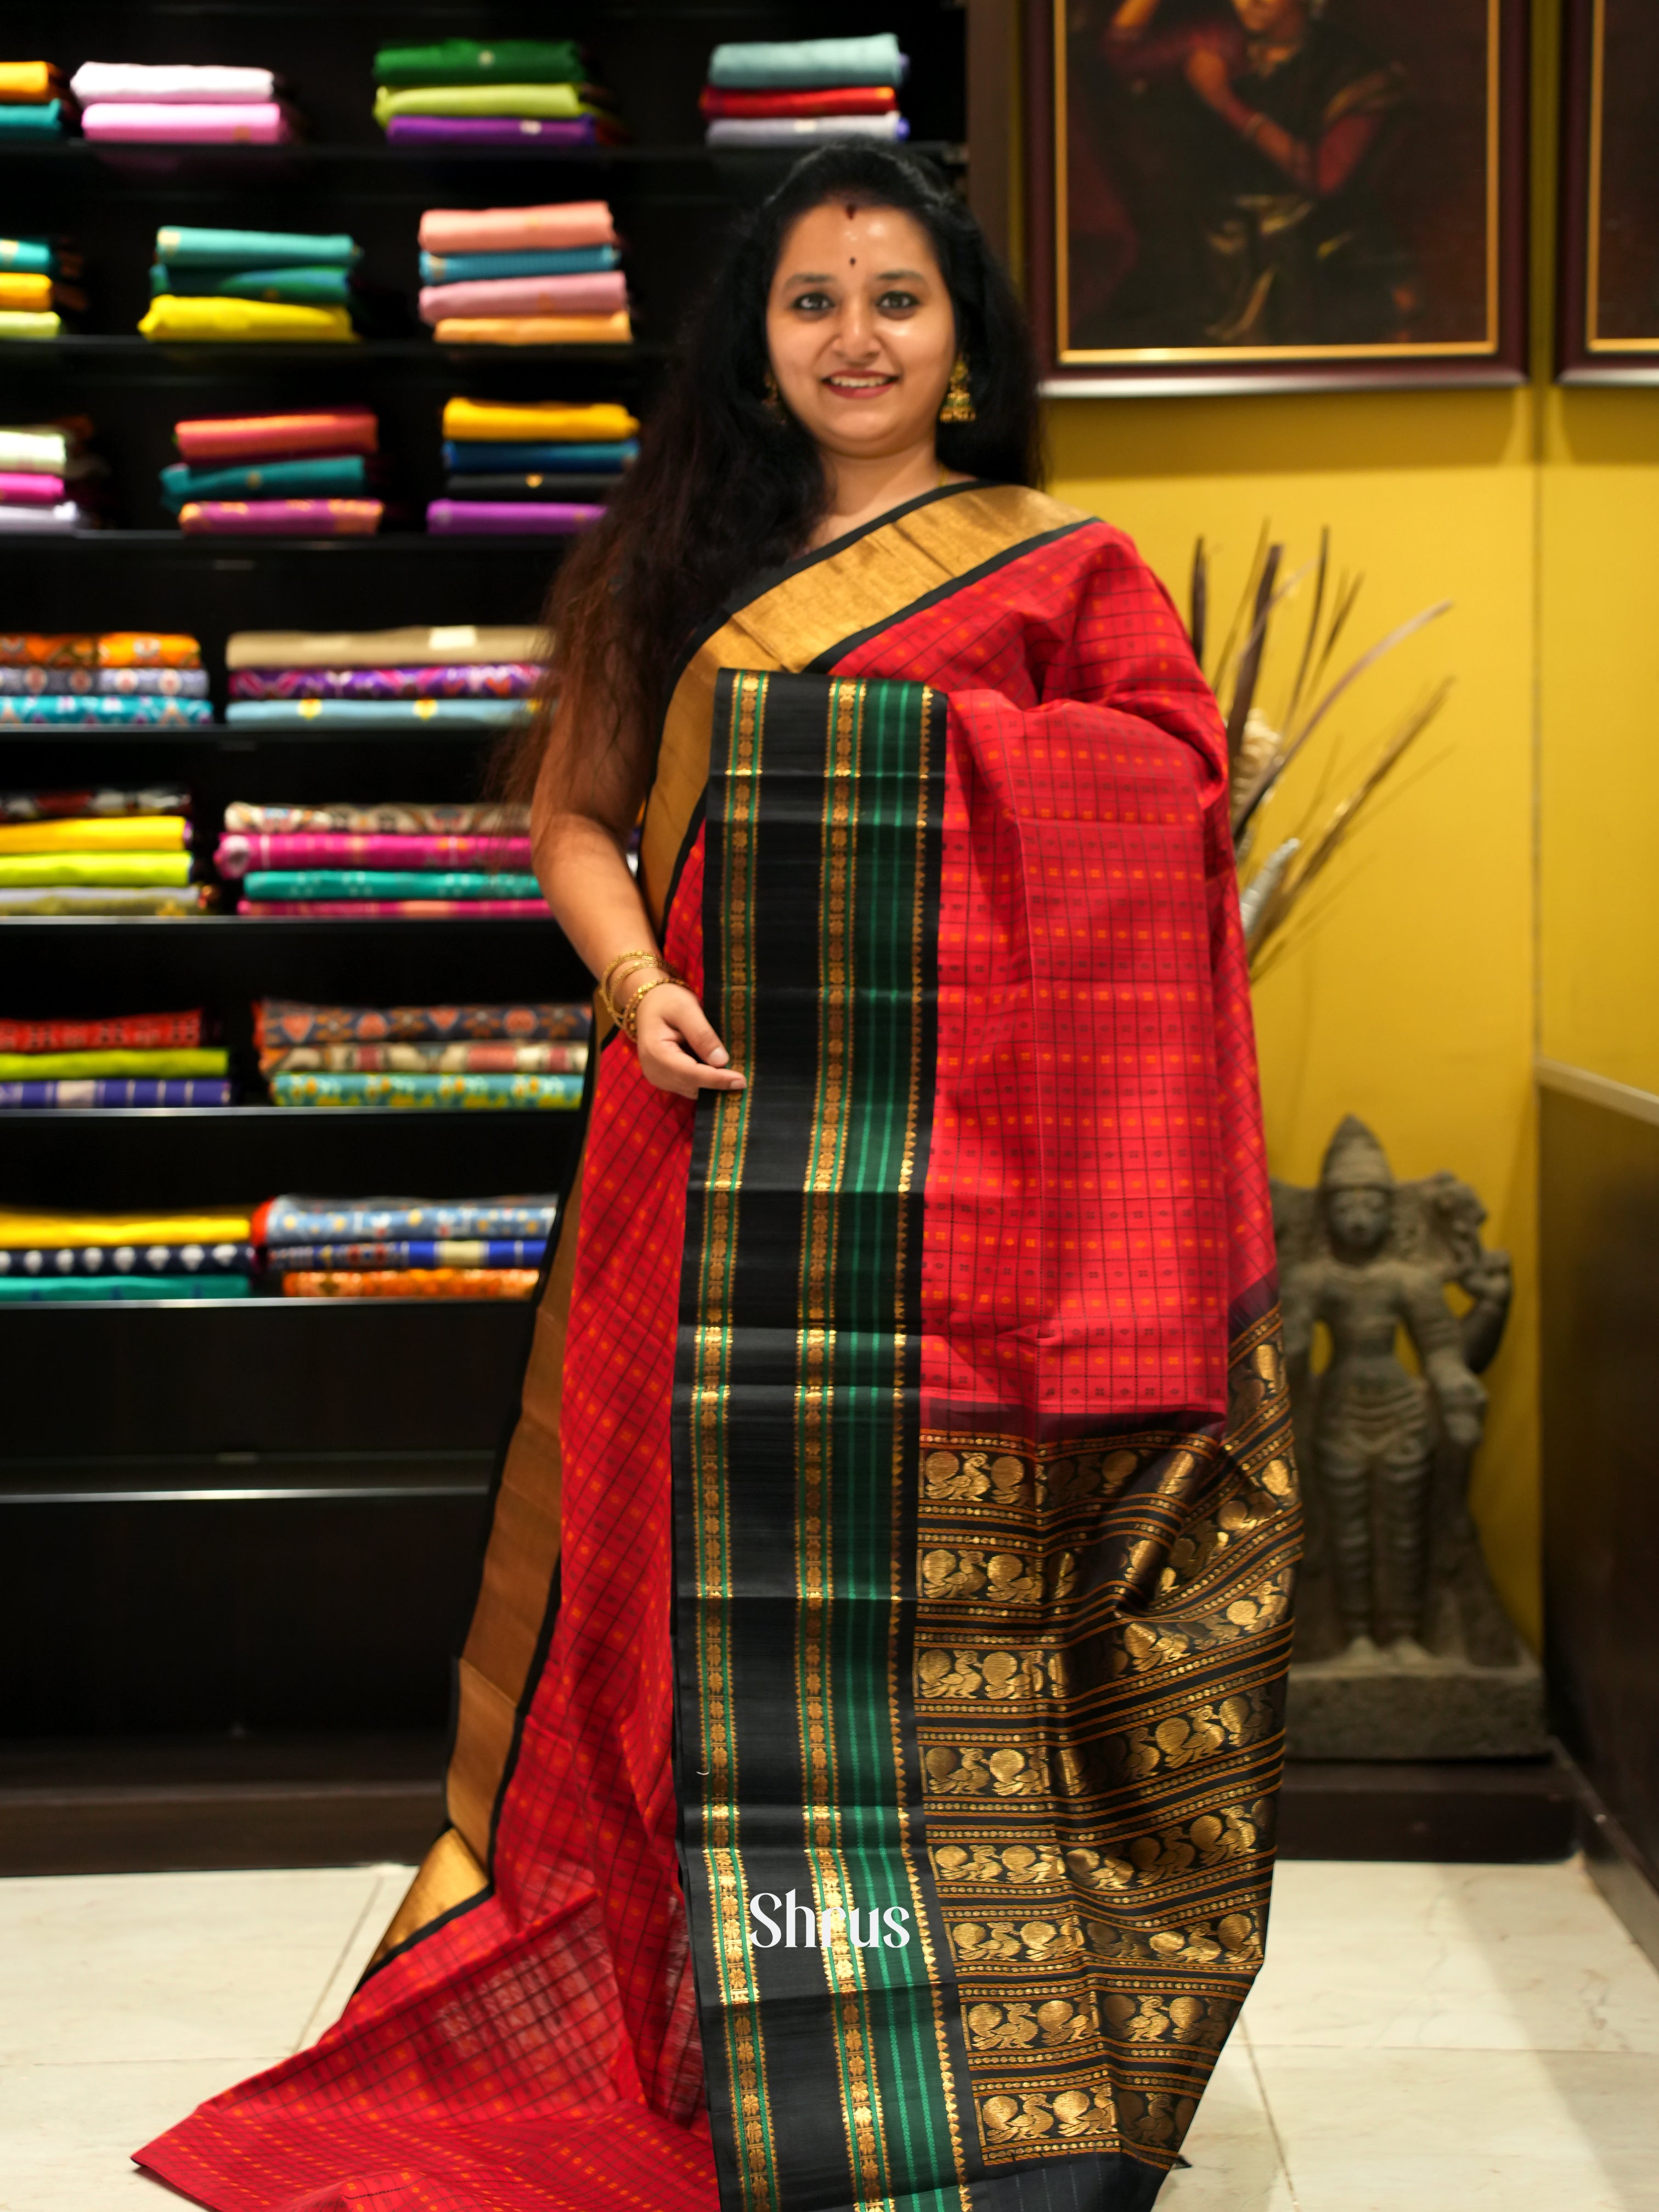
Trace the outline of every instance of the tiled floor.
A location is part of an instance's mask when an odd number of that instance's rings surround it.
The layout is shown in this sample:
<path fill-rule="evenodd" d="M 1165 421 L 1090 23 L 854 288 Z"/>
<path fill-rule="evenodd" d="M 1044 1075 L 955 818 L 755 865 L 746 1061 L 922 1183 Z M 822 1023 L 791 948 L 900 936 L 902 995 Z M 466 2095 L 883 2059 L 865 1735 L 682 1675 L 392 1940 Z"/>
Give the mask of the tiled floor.
<path fill-rule="evenodd" d="M 1577 1867 L 1461 1868 L 1293 1863 L 1280 1869 L 1269 1962 L 1187 2144 L 1191 2163 L 1159 2197 L 1159 2212 L 1659 2212 L 1659 1982 Z M 303 2044 L 336 2014 L 407 1881 L 406 1869 L 374 1869 L 0 1881 L 0 2212 L 157 2212 L 177 2201 L 129 2166 L 125 2154 L 205 2096 Z"/>

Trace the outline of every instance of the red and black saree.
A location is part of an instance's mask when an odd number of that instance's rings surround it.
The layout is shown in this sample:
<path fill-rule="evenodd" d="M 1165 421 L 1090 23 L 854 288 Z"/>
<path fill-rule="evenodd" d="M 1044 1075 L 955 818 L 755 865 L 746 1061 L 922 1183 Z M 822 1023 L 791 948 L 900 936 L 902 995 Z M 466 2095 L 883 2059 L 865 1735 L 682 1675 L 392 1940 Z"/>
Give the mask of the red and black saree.
<path fill-rule="evenodd" d="M 1297 1522 L 1245 970 L 1234 898 L 1220 725 L 1166 597 L 1120 534 L 1031 491 L 947 487 L 763 580 L 696 644 L 672 698 L 644 830 L 641 878 L 669 958 L 697 988 L 749 1086 L 699 1105 L 652 1090 L 619 1036 L 597 1053 L 581 1163 L 560 1228 L 460 1677 L 450 1817 L 346 2016 L 315 2047 L 213 2102 L 141 2154 L 143 2164 L 222 2212 L 1137 2212 L 1153 2200 L 1262 1954 Z"/>

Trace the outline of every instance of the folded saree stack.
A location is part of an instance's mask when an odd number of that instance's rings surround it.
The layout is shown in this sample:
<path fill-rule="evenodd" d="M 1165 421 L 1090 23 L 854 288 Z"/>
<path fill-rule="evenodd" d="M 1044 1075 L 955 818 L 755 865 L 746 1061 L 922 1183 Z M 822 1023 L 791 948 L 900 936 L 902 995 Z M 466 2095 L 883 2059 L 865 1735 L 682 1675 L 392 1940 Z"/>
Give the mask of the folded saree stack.
<path fill-rule="evenodd" d="M 0 1109 L 82 1109 L 227 1106 L 234 1102 L 226 1049 L 204 1042 L 206 1019 L 202 1009 L 180 1012 L 32 1021 L 0 1019 Z"/>
<path fill-rule="evenodd" d="M 701 103 L 709 146 L 805 149 L 825 138 L 858 137 L 895 142 L 908 137 L 908 125 L 898 111 L 898 88 L 908 76 L 908 62 L 891 32 L 856 37 L 720 44 L 714 51 Z"/>
<path fill-rule="evenodd" d="M 280 1195 L 258 1208 L 252 1218 L 252 1236 L 271 1287 L 292 1297 L 528 1297 L 534 1291 L 558 1206 L 553 1195 L 438 1200 L 413 1198 L 342 1200 Z"/>
<path fill-rule="evenodd" d="M 204 1207 L 192 1212 L 112 1214 L 0 1209 L 0 1303 L 224 1299 L 249 1296 L 252 1266 L 252 1217 L 245 1208 Z"/>
<path fill-rule="evenodd" d="M 374 58 L 377 88 L 374 113 L 391 143 L 409 145 L 510 146 L 528 151 L 617 143 L 624 135 L 609 94 L 587 81 L 582 50 L 574 41 L 519 40 L 479 41 L 457 38 L 429 45 L 385 46 Z"/>
<path fill-rule="evenodd" d="M 27 239 L 0 239 L 0 341 L 50 340 L 63 335 L 63 312 L 78 313 L 87 307 L 86 296 L 72 280 L 81 275 L 81 256 L 51 239 L 37 237 Z M 6 109 L 0 104 L 0 118 Z"/>
<path fill-rule="evenodd" d="M 182 790 L 0 793 L 0 916 L 82 914 L 176 916 L 203 912 L 211 902 L 206 886 L 193 883 L 187 796 Z M 161 719 L 155 714 L 125 714 L 118 710 L 207 704 L 204 702 L 167 700 L 155 696 L 51 693 L 0 696 L 0 724 L 25 719 L 69 726 Z M 95 1103 L 225 1103 L 219 1100 L 134 1100 Z M 66 711 L 46 717 L 27 710 L 58 707 Z M 222 1075 L 223 1065 L 183 1073 Z M 117 710 L 82 718 L 76 709 Z M 20 641 L 0 638 L 0 655 Z M 15 664 L 0 665 L 0 676 L 13 673 Z M 44 1099 L 13 1103 L 52 1103 Z"/>
<path fill-rule="evenodd" d="M 366 632 L 244 632 L 233 634 L 227 642 L 230 723 L 258 725 L 352 724 L 394 720 L 420 726 L 512 726 L 530 713 L 544 642 L 539 631 L 524 627 L 459 624 Z M 349 828 L 337 809 L 263 809 L 289 828 L 306 826 L 289 817 L 319 815 L 318 828 Z M 372 806 L 345 808 L 343 816 L 363 816 L 373 829 L 386 811 Z M 251 809 L 245 818 L 233 808 L 227 826 L 257 828 Z"/>
<path fill-rule="evenodd" d="M 164 225 L 157 230 L 150 272 L 151 305 L 137 328 L 153 341 L 350 343 L 356 339 L 349 310 L 351 275 L 362 250 L 349 235 L 234 230 Z"/>
<path fill-rule="evenodd" d="M 72 114 L 72 104 L 66 99 L 64 82 L 56 65 L 46 61 L 0 62 L 0 142 L 13 140 L 24 142 L 60 136 Z"/>
<path fill-rule="evenodd" d="M 254 1007 L 254 1030 L 261 1068 L 277 1106 L 341 1108 L 574 1109 L 580 1103 L 587 1060 L 590 1013 L 586 1006 L 559 1004 L 392 1007 L 327 1006 L 267 999 Z"/>
<path fill-rule="evenodd" d="M 241 888 L 245 915 L 372 919 L 490 919 L 544 916 L 546 911 L 532 866 L 526 810 L 485 805 L 276 805 L 233 801 L 215 858 L 220 878 Z"/>
<path fill-rule="evenodd" d="M 554 345 L 631 343 L 626 281 L 617 264 L 618 241 L 609 205 L 592 201 L 483 210 L 427 210 L 418 226 L 423 280 L 419 303 L 421 318 L 445 343 Z"/>
<path fill-rule="evenodd" d="M 638 421 L 621 404 L 508 404 L 454 398 L 447 404 L 443 416 L 446 497 L 428 507 L 428 529 L 447 532 L 569 534 L 597 520 L 605 498 L 637 453 Z"/>
<path fill-rule="evenodd" d="M 88 139 L 112 143 L 191 144 L 251 143 L 266 145 L 287 143 L 296 135 L 292 111 L 279 97 L 273 72 L 263 68 L 212 65 L 155 65 L 88 61 L 76 70 L 70 87 L 82 108 L 82 130 Z"/>
<path fill-rule="evenodd" d="M 92 426 L 84 417 L 57 422 L 0 426 L 0 533 L 63 535 L 94 524 L 97 518 L 85 502 L 92 481 L 106 465 L 84 450 Z"/>
<path fill-rule="evenodd" d="M 378 450 L 378 418 L 366 408 L 349 407 L 302 413 L 184 421 L 174 424 L 174 440 L 184 459 L 161 471 L 161 497 L 188 534 L 324 536 L 374 534 L 386 513 L 382 501 L 371 495 L 373 470 Z"/>

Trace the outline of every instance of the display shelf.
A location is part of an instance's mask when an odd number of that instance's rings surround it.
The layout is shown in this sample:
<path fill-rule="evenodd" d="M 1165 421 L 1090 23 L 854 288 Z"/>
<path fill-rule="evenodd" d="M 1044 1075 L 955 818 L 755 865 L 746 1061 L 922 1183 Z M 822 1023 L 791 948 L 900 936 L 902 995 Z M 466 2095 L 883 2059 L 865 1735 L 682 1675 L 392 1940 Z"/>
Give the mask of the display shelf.
<path fill-rule="evenodd" d="M 805 148 L 712 147 L 701 141 L 604 147 L 417 145 L 401 143 L 296 141 L 285 145 L 116 143 L 65 137 L 29 145 L 0 137 L 0 163 L 83 161 L 124 170 L 122 181 L 166 191 L 172 175 L 220 166 L 245 172 L 331 163 L 420 169 L 514 167 L 538 170 L 552 167 L 659 170 L 674 167 L 721 170 L 745 163 L 757 173 L 789 165 Z M 918 139 L 903 142 L 906 150 L 953 167 L 966 165 L 967 148 L 957 141 Z"/>
<path fill-rule="evenodd" d="M 520 362 L 543 371 L 552 367 L 604 370 L 608 375 L 635 368 L 653 368 L 667 357 L 669 347 L 647 342 L 538 346 L 452 344 L 417 336 L 323 343 L 253 340 L 152 340 L 137 334 L 77 332 L 52 339 L 9 342 L 0 349 L 0 372 L 87 363 L 111 368 L 126 377 L 157 363 L 170 370 L 191 366 L 216 374 L 237 365 L 258 369 L 333 368 L 344 362 L 431 368 L 452 378 L 459 367 L 476 364 L 492 367 Z"/>
<path fill-rule="evenodd" d="M 556 560 L 568 540 L 543 532 L 453 534 L 392 529 L 370 536 L 318 537 L 196 534 L 177 530 L 142 528 L 78 531 L 71 535 L 43 534 L 28 541 L 27 551 L 56 554 L 84 550 L 116 554 L 174 547 L 211 559 L 304 557 L 321 554 L 356 556 L 462 554 L 495 551 L 522 559 L 527 550 L 539 549 Z M 11 550 L 6 533 L 0 532 L 0 550 Z M 3 729 L 27 726 L 0 725 Z"/>

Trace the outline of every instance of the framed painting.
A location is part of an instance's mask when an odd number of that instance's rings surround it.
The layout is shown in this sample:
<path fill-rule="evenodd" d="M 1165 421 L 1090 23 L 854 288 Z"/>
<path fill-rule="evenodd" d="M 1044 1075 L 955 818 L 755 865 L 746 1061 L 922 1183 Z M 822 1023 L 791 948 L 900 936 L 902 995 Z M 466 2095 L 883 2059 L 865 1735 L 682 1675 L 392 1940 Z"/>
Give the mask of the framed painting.
<path fill-rule="evenodd" d="M 1302 390 L 1344 386 L 1521 382 L 1526 376 L 1527 0 L 1026 0 L 1027 281 L 1050 391 Z"/>
<path fill-rule="evenodd" d="M 1651 0 L 1568 0 L 1563 148 L 1563 203 L 1558 315 L 1558 371 L 1564 381 L 1607 383 L 1659 383 L 1659 11 Z"/>

